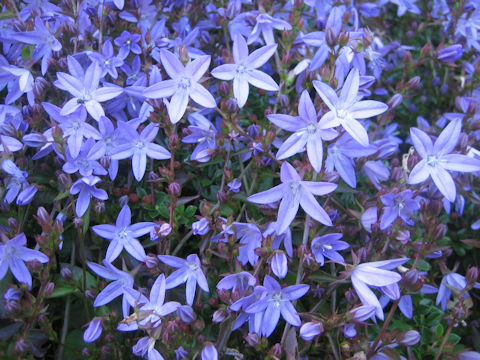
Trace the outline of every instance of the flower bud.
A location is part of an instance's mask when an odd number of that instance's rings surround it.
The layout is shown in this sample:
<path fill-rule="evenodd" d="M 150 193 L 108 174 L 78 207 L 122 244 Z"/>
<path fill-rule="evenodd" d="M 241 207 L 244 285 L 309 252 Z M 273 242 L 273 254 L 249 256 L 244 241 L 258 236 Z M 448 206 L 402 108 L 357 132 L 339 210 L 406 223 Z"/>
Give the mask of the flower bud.
<path fill-rule="evenodd" d="M 55 286 L 56 285 L 52 282 L 48 282 L 45 287 L 44 290 L 44 295 L 47 297 L 51 296 L 54 290 Z"/>
<path fill-rule="evenodd" d="M 465 278 L 468 284 L 471 285 L 475 285 L 479 275 L 479 269 L 476 267 L 472 267 L 467 270 Z"/>
<path fill-rule="evenodd" d="M 432 238 L 434 241 L 438 241 L 442 240 L 445 236 L 448 229 L 446 225 L 446 224 L 441 223 L 443 224 L 440 224 L 436 225 L 432 233 Z"/>
<path fill-rule="evenodd" d="M 403 100 L 403 96 L 402 95 L 397 93 L 398 94 L 393 95 L 387 102 L 387 104 L 391 110 L 397 107 L 401 104 Z"/>
<path fill-rule="evenodd" d="M 232 89 L 230 85 L 227 82 L 223 81 L 225 82 L 221 82 L 219 86 L 219 91 L 221 95 L 225 97 L 229 95 Z"/>
<path fill-rule="evenodd" d="M 28 344 L 26 340 L 22 338 L 20 338 L 15 344 L 13 350 L 14 353 L 18 355 L 22 355 L 23 354 L 28 350 Z"/>
<path fill-rule="evenodd" d="M 271 355 L 278 357 L 276 358 L 280 358 L 282 354 L 282 348 L 280 344 L 278 343 L 277 343 L 271 348 L 270 353 Z"/>
<path fill-rule="evenodd" d="M 276 252 L 273 256 L 272 260 L 271 261 L 271 265 L 270 265 L 273 272 L 278 278 L 282 279 L 287 275 L 288 269 L 287 257 L 286 256 L 283 252 Z"/>
<path fill-rule="evenodd" d="M 435 217 L 436 217 L 439 215 L 443 208 L 443 205 L 441 200 L 433 199 L 431 199 L 428 204 L 428 209 L 431 215 Z"/>
<path fill-rule="evenodd" d="M 216 311 L 215 311 L 212 319 L 213 323 L 219 323 L 223 322 L 226 318 L 228 314 L 226 310 L 227 309 L 220 309 Z"/>
<path fill-rule="evenodd" d="M 94 209 L 95 213 L 99 214 L 103 214 L 101 213 L 105 212 L 105 205 L 104 201 L 98 200 L 97 199 L 94 203 Z"/>
<path fill-rule="evenodd" d="M 414 330 L 410 330 L 410 331 L 403 332 L 398 336 L 396 341 L 401 345 L 408 346 L 412 346 L 417 344 L 421 339 L 420 333 L 419 332 Z"/>
<path fill-rule="evenodd" d="M 412 78 L 407 82 L 406 87 L 409 90 L 413 90 L 418 88 L 421 84 L 421 78 L 418 76 L 416 76 Z"/>
<path fill-rule="evenodd" d="M 22 138 L 22 142 L 26 145 L 30 147 L 40 147 L 46 144 L 47 140 L 43 134 L 35 133 L 31 133 L 24 135 Z"/>
<path fill-rule="evenodd" d="M 299 334 L 302 339 L 306 341 L 310 341 L 314 339 L 314 338 L 322 333 L 323 333 L 323 327 L 322 323 L 316 322 L 307 322 L 301 326 Z"/>
<path fill-rule="evenodd" d="M 184 323 L 189 324 L 196 320 L 196 315 L 194 311 L 190 306 L 184 305 L 183 306 L 179 306 L 177 309 L 177 313 L 180 318 Z"/>
<path fill-rule="evenodd" d="M 172 182 L 168 187 L 168 193 L 174 196 L 178 197 L 181 193 L 181 187 L 179 183 L 177 182 Z"/>
<path fill-rule="evenodd" d="M 70 268 L 64 267 L 63 267 L 60 272 L 62 277 L 67 280 L 69 280 L 73 279 L 73 273 Z"/>
<path fill-rule="evenodd" d="M 203 349 L 201 353 L 201 360 L 218 360 L 218 352 L 214 345 L 212 343 L 208 342 Z"/>
<path fill-rule="evenodd" d="M 223 191 L 219 191 L 217 194 L 217 200 L 221 203 L 225 203 L 227 200 L 227 196 L 225 192 Z"/>
<path fill-rule="evenodd" d="M 94 318 L 89 324 L 83 335 L 83 339 L 86 343 L 90 343 L 93 342 L 99 338 L 101 334 L 103 329 L 102 322 L 100 318 Z"/>
<path fill-rule="evenodd" d="M 406 272 L 403 277 L 402 282 L 405 286 L 412 289 L 412 288 L 416 287 L 417 283 L 419 282 L 420 276 L 419 272 L 417 270 L 413 269 Z"/>
<path fill-rule="evenodd" d="M 421 50 L 421 54 L 423 58 L 424 57 L 428 55 L 432 51 L 433 47 L 431 43 L 429 42 L 423 46 Z"/>

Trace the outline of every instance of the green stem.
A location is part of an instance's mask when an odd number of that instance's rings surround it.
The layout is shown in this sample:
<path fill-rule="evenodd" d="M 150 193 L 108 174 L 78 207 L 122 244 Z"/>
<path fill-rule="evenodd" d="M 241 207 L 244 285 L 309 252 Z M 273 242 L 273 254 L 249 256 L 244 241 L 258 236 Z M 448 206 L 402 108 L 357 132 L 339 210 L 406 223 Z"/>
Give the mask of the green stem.
<path fill-rule="evenodd" d="M 453 328 L 454 322 L 455 321 L 450 321 L 450 323 L 446 333 L 445 334 L 443 338 L 437 354 L 436 355 L 435 360 L 439 360 L 442 353 L 444 347 L 448 339 Z"/>

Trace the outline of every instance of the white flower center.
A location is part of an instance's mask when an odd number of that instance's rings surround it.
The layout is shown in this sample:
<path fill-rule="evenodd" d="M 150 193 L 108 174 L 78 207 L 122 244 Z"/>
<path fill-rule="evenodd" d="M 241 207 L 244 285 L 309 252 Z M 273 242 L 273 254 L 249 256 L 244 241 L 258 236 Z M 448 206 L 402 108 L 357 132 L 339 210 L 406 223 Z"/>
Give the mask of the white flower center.
<path fill-rule="evenodd" d="M 72 125 L 72 127 L 75 131 L 76 130 L 80 129 L 80 123 L 78 121 L 74 121 Z"/>
<path fill-rule="evenodd" d="M 199 269 L 199 268 L 198 264 L 194 263 L 187 263 L 188 267 L 190 271 L 194 272 Z"/>
<path fill-rule="evenodd" d="M 435 167 L 437 164 L 438 160 L 436 156 L 434 155 L 428 155 L 427 158 L 427 165 L 432 166 L 430 167 Z"/>
<path fill-rule="evenodd" d="M 316 125 L 312 123 L 309 123 L 307 126 L 307 130 L 310 135 L 313 135 L 315 133 L 316 129 Z"/>
<path fill-rule="evenodd" d="M 135 146 L 136 148 L 141 150 L 142 149 L 145 147 L 145 142 L 142 140 L 138 140 L 135 144 Z"/>
<path fill-rule="evenodd" d="M 124 241 L 128 240 L 129 236 L 128 232 L 126 227 L 123 227 L 117 234 L 117 236 L 120 241 Z"/>
<path fill-rule="evenodd" d="M 244 74 L 246 71 L 246 67 L 243 65 L 239 65 L 236 70 L 237 74 Z"/>
<path fill-rule="evenodd" d="M 337 112 L 337 117 L 341 119 L 345 119 L 347 117 L 348 113 L 345 109 L 338 109 Z"/>
<path fill-rule="evenodd" d="M 191 85 L 190 79 L 184 77 L 180 80 L 179 84 L 179 88 L 180 87 L 184 89 L 186 89 L 192 86 Z"/>

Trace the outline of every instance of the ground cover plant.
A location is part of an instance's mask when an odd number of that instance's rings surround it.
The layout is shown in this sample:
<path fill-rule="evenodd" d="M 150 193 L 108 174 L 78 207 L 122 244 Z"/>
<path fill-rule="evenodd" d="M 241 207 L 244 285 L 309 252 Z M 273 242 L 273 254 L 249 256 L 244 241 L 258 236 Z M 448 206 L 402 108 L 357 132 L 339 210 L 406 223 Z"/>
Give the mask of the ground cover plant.
<path fill-rule="evenodd" d="M 3 2 L 0 17 L 0 176 L 0 359 L 336 359 L 480 359 L 479 256 L 480 152 L 480 2 L 473 0 L 387 0 L 367 1 L 289 0 L 161 1 L 143 0 L 12 0 Z"/>

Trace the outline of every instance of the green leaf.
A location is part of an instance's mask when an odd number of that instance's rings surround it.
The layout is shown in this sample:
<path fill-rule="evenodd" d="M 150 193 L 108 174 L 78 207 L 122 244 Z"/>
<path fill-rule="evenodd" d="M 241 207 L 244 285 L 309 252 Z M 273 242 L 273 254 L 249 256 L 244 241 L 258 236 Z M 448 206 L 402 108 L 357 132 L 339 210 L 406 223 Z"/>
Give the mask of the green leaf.
<path fill-rule="evenodd" d="M 14 18 L 15 16 L 14 12 L 11 10 L 4 10 L 4 11 L 0 13 L 0 20 L 4 20 Z"/>
<path fill-rule="evenodd" d="M 439 337 L 443 336 L 444 330 L 442 325 L 440 324 L 438 324 L 435 329 L 434 332 L 436 338 L 441 338 Z"/>
<path fill-rule="evenodd" d="M 69 192 L 67 191 L 65 192 L 59 193 L 54 199 L 54 201 L 57 201 L 65 198 L 69 196 Z"/>
<path fill-rule="evenodd" d="M 420 259 L 417 266 L 418 270 L 423 272 L 427 272 L 431 269 L 431 265 L 426 261 L 424 259 Z"/>
<path fill-rule="evenodd" d="M 74 287 L 67 285 L 57 285 L 52 293 L 49 297 L 50 298 L 58 298 L 67 296 L 73 294 L 77 289 Z"/>

